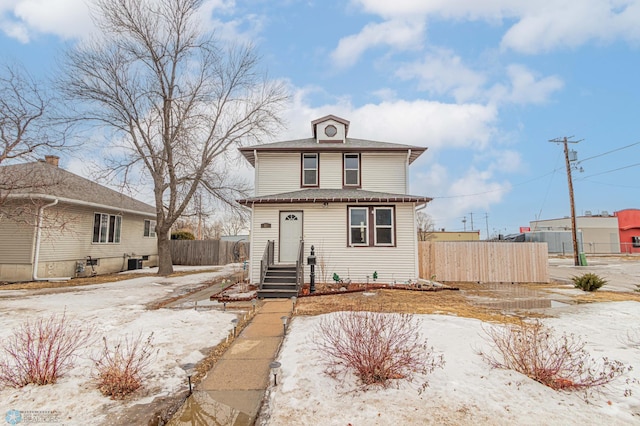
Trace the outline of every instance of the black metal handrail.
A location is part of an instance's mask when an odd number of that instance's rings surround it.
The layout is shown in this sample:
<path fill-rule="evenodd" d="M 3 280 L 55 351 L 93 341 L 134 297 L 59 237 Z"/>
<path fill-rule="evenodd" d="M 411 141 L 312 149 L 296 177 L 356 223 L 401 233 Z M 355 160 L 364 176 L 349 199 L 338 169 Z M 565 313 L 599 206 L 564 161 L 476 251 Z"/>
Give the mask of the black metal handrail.
<path fill-rule="evenodd" d="M 261 289 L 266 276 L 267 271 L 270 266 L 274 264 L 274 240 L 268 240 L 262 257 L 261 262 L 260 285 Z"/>
<path fill-rule="evenodd" d="M 297 290 L 299 293 L 304 283 L 304 241 L 305 240 L 301 239 L 299 244 L 298 257 L 296 264 L 296 284 Z"/>

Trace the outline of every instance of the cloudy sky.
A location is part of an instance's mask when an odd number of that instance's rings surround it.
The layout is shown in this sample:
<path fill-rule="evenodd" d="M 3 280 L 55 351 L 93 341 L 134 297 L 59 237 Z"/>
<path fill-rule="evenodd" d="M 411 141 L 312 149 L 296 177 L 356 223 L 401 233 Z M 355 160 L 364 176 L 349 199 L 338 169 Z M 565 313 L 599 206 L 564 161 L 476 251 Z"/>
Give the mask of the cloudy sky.
<path fill-rule="evenodd" d="M 562 147 L 548 140 L 567 136 L 580 143 L 569 146 L 579 152 L 574 179 L 577 214 L 640 208 L 640 83 L 640 0 L 540 0 L 529 2 L 510 0 L 355 0 L 338 2 L 329 0 L 209 0 L 202 14 L 222 39 L 250 40 L 257 46 L 271 77 L 287 81 L 294 101 L 284 115 L 289 126 L 277 139 L 285 140 L 310 136 L 310 120 L 332 113 L 351 121 L 350 136 L 354 137 L 424 146 L 430 149 L 412 165 L 411 194 L 434 197 L 427 209 L 438 227 L 453 231 L 471 228 L 471 215 L 480 235 L 515 232 L 531 220 L 569 216 L 568 192 Z M 91 33 L 93 26 L 84 0 L 0 0 L 0 54 L 3 60 L 18 60 L 37 76 L 51 70 L 60 51 Z"/>

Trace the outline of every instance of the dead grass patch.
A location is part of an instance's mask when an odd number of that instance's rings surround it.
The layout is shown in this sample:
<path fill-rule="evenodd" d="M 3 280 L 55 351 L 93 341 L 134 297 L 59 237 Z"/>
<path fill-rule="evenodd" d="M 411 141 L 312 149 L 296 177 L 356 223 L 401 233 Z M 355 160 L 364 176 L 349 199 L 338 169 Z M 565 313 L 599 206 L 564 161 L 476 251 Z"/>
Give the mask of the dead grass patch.
<path fill-rule="evenodd" d="M 354 293 L 331 295 L 319 297 L 299 298 L 296 305 L 295 315 L 318 315 L 332 312 L 345 311 L 366 311 L 423 314 L 445 314 L 478 319 L 489 322 L 512 323 L 520 321 L 520 317 L 505 314 L 489 308 L 474 305 L 460 292 L 447 291 L 435 292 L 420 292 L 389 290 L 375 290 L 375 296 L 367 296 L 360 292 Z"/>

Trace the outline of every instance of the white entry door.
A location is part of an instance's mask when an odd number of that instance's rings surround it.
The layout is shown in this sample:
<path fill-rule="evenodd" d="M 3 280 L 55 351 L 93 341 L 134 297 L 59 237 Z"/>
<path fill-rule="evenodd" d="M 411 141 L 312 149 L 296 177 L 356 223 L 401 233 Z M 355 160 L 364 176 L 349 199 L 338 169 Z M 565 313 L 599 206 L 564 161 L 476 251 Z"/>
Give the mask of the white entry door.
<path fill-rule="evenodd" d="M 302 236 L 303 219 L 303 215 L 301 211 L 284 211 L 280 213 L 279 255 L 279 261 L 282 263 L 293 263 L 297 262 L 299 243 Z"/>

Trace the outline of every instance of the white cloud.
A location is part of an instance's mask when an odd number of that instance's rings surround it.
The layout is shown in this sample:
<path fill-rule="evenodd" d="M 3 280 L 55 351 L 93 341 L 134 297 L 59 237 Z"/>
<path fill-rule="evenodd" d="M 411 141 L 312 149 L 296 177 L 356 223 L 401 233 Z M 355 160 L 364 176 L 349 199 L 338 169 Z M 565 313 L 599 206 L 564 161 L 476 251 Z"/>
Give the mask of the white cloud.
<path fill-rule="evenodd" d="M 419 62 L 402 66 L 398 70 L 396 74 L 402 79 L 418 78 L 418 89 L 425 90 L 432 94 L 441 95 L 451 93 L 458 102 L 464 102 L 477 97 L 481 88 L 486 83 L 486 77 L 482 73 L 472 70 L 464 64 L 460 56 L 447 49 L 437 49 L 427 54 L 423 60 Z"/>
<path fill-rule="evenodd" d="M 366 104 L 356 108 L 346 99 L 340 99 L 335 103 L 311 108 L 306 99 L 307 89 L 302 88 L 294 92 L 292 106 L 285 114 L 287 122 L 292 126 L 286 133 L 286 138 L 296 139 L 303 137 L 309 137 L 311 133 L 310 121 L 328 114 L 334 114 L 351 121 L 350 136 L 367 139 L 425 146 L 433 149 L 440 148 L 472 147 L 476 149 L 481 149 L 489 144 L 495 132 L 494 124 L 497 119 L 497 111 L 493 106 L 472 103 L 466 104 L 450 104 L 419 99 L 411 101 L 403 100 L 395 100 L 383 101 L 377 104 Z"/>
<path fill-rule="evenodd" d="M 508 86 L 497 84 L 490 89 L 488 95 L 492 102 L 503 103 L 530 104 L 539 104 L 547 102 L 550 96 L 555 92 L 561 89 L 564 85 L 563 81 L 557 76 L 550 76 L 542 78 L 538 78 L 535 73 L 530 70 L 527 67 L 520 65 L 513 64 L 507 67 L 507 74 L 510 81 Z"/>
<path fill-rule="evenodd" d="M 429 214 L 434 220 L 437 229 L 444 228 L 448 230 L 462 230 L 463 226 L 460 220 L 463 216 L 468 216 L 470 212 L 490 211 L 492 206 L 501 202 L 511 189 L 511 184 L 505 180 L 501 181 L 496 178 L 493 171 L 494 165 L 490 165 L 484 170 L 479 170 L 474 167 L 469 168 L 464 175 L 452 179 L 446 167 L 435 163 L 424 170 L 416 172 L 412 185 L 412 193 L 434 197 L 433 201 L 428 204 L 425 213 Z M 470 229 L 469 222 L 466 229 Z M 479 225 L 474 228 L 480 229 Z"/>
<path fill-rule="evenodd" d="M 506 32 L 501 43 L 502 47 L 525 53 L 533 54 L 552 50 L 562 47 L 577 47 L 590 41 L 609 42 L 618 39 L 633 41 L 640 41 L 640 29 L 637 24 L 640 19 L 640 6 L 636 0 L 583 0 L 577 1 L 571 0 L 551 1 L 547 2 L 531 2 L 524 12 L 518 16 L 519 21 Z"/>
<path fill-rule="evenodd" d="M 39 34 L 52 34 L 66 40 L 86 37 L 96 30 L 89 12 L 90 0 L 0 0 L 0 30 L 10 37 L 26 43 Z M 261 20 L 254 15 L 247 15 L 226 21 L 212 18 L 214 14 L 231 16 L 235 9 L 235 0 L 206 0 L 199 12 L 202 23 L 207 28 L 211 29 L 215 28 L 219 37 L 229 40 L 239 40 L 248 41 L 254 39 L 261 28 L 262 24 Z M 248 30 L 241 30 L 241 26 L 246 26 Z"/>
<path fill-rule="evenodd" d="M 461 0 L 457 1 L 439 0 L 351 0 L 354 4 L 365 12 L 377 15 L 390 21 L 409 18 L 422 19 L 425 23 L 431 20 L 471 21 L 482 20 L 491 23 L 507 23 L 511 25 L 505 33 L 501 43 L 501 48 L 532 54 L 568 47 L 576 47 L 592 41 L 601 42 L 610 42 L 617 39 L 635 42 L 640 41 L 640 3 L 636 0 L 539 0 L 531 2 L 507 0 Z M 350 37 L 358 38 L 358 34 Z"/>
<path fill-rule="evenodd" d="M 372 23 L 367 25 L 357 34 L 348 36 L 340 40 L 337 47 L 332 53 L 332 57 L 336 64 L 341 67 L 348 67 L 356 63 L 362 54 L 367 50 L 377 46 L 390 46 L 397 50 L 405 50 L 419 47 L 424 29 L 424 25 L 421 20 L 407 19 L 400 20 L 392 20 L 381 23 Z"/>

